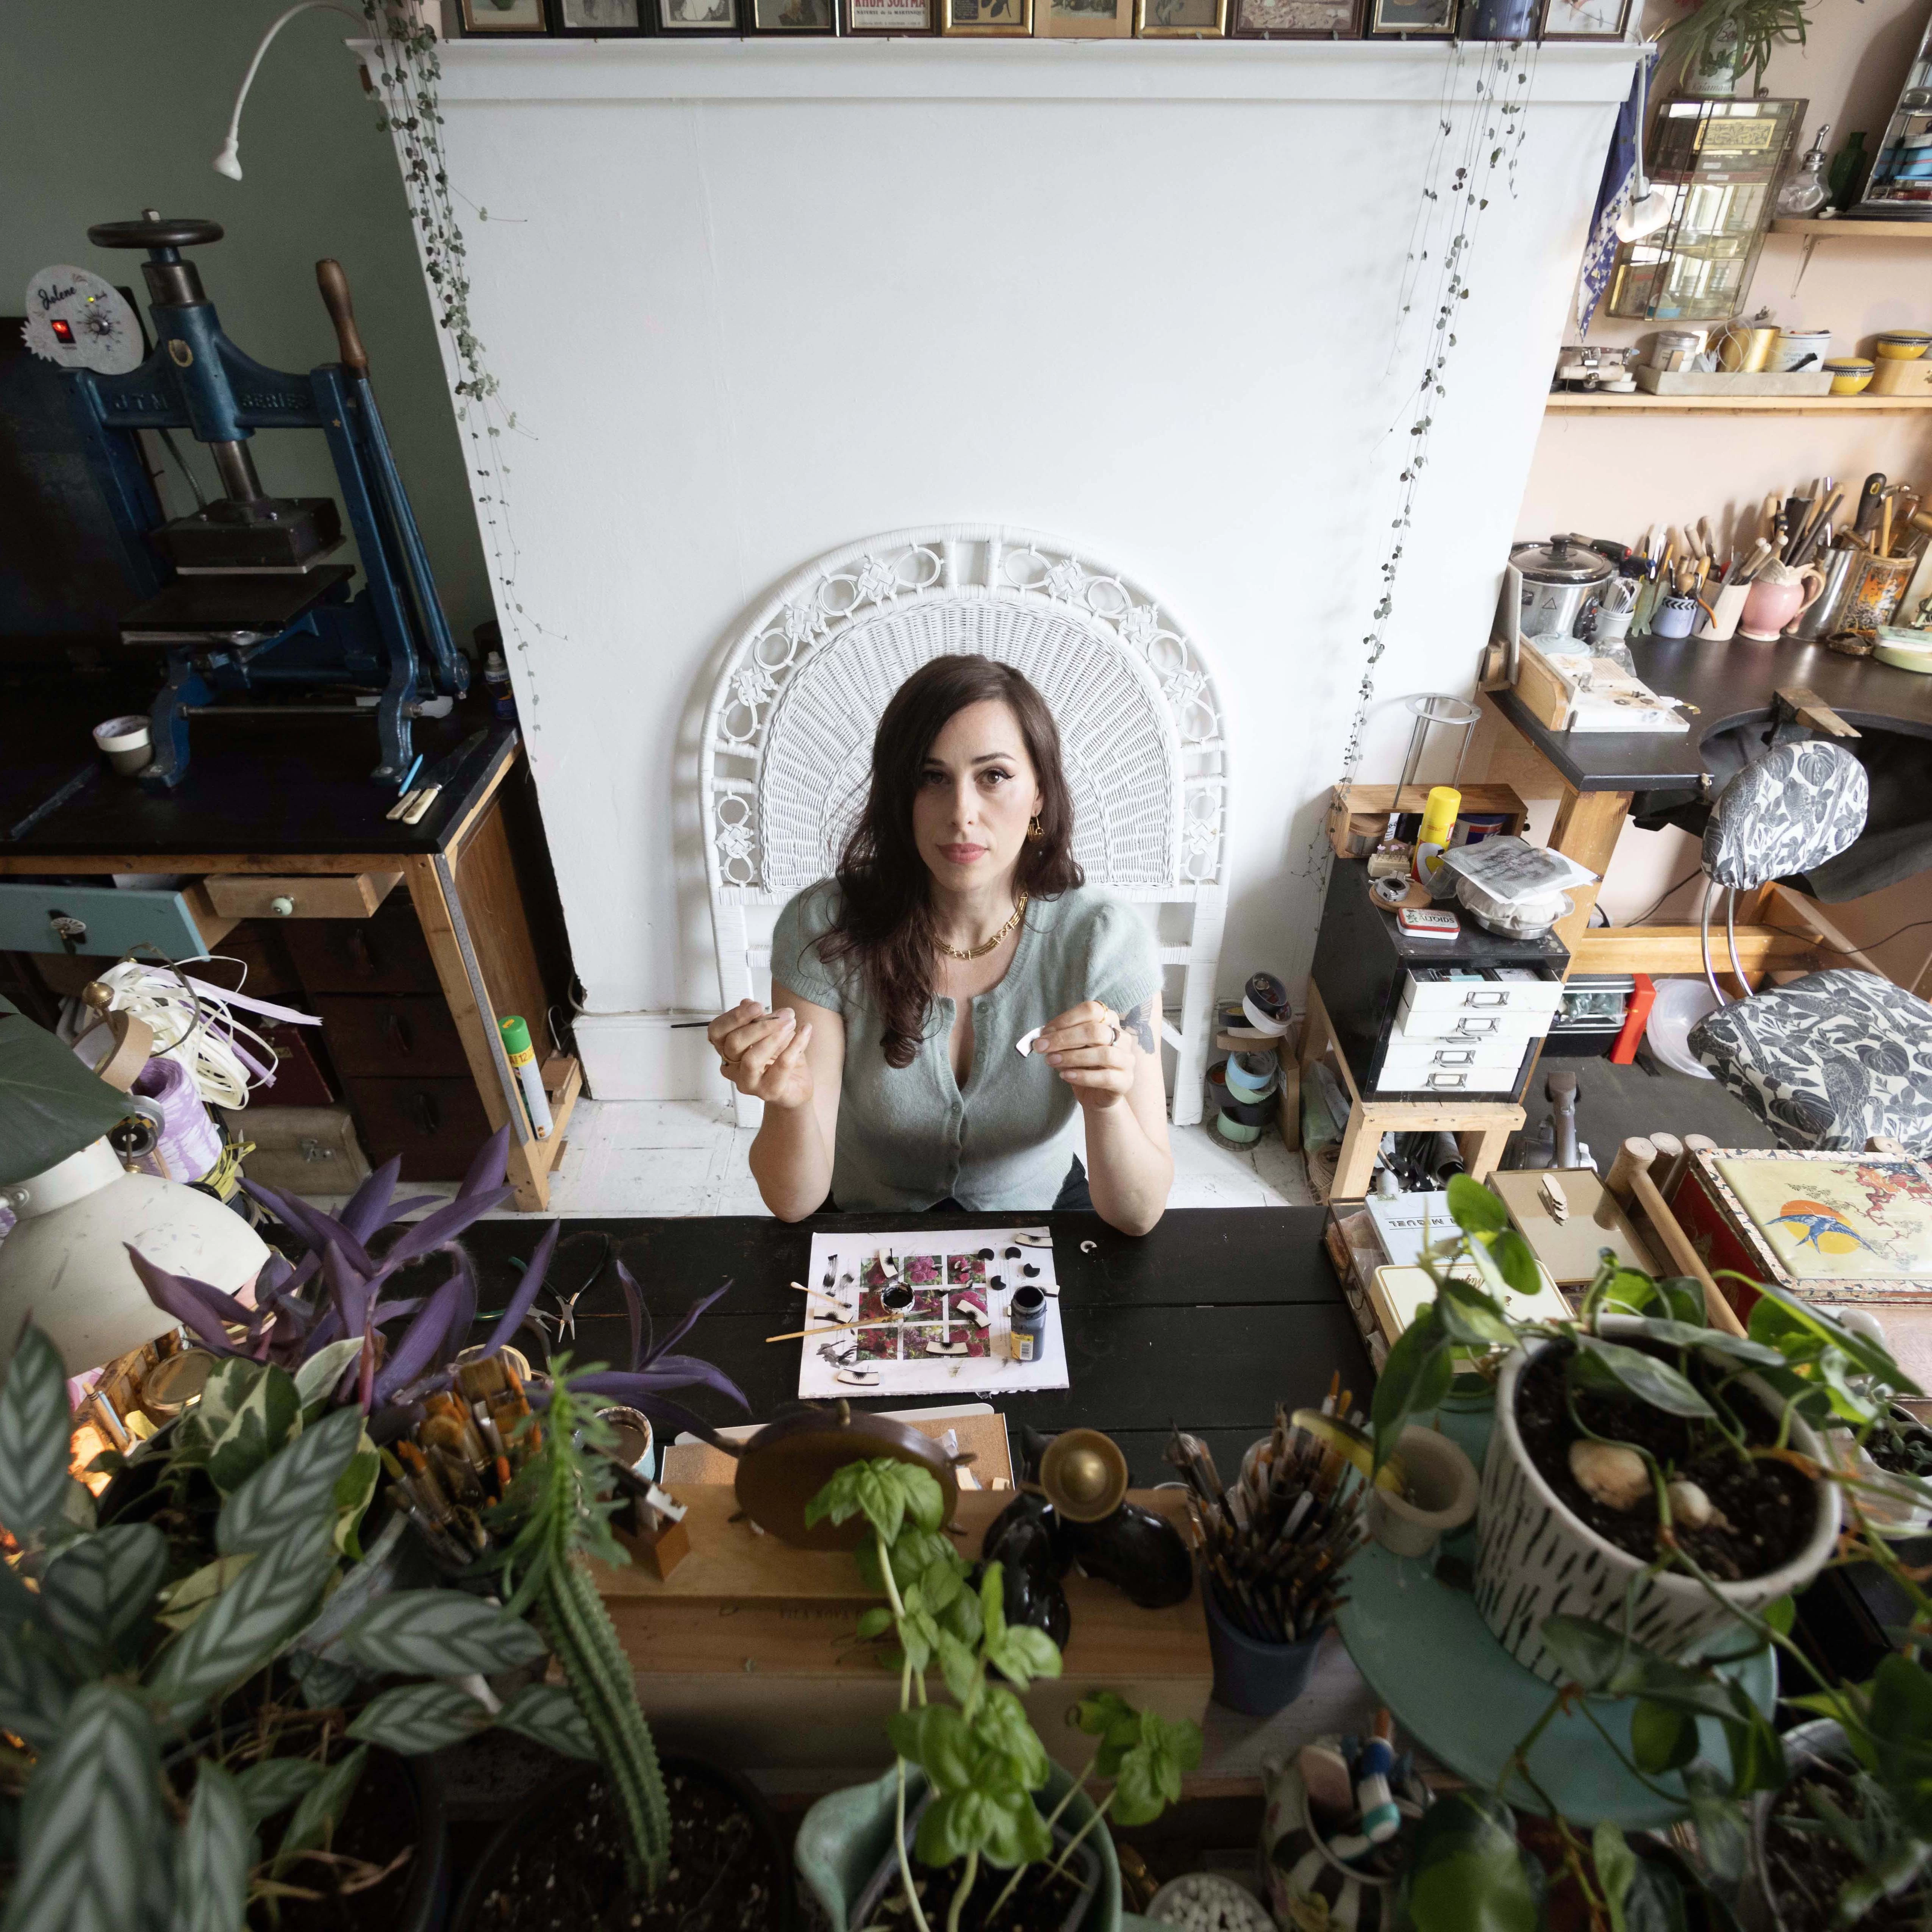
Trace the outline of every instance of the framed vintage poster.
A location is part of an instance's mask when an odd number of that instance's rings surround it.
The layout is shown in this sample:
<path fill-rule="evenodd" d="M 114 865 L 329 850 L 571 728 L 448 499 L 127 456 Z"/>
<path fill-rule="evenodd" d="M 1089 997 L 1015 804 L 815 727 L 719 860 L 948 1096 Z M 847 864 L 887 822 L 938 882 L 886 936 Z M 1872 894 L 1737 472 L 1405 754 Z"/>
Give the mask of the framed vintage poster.
<path fill-rule="evenodd" d="M 836 32 L 836 0 L 742 0 L 753 31 L 760 34 L 830 35 Z"/>
<path fill-rule="evenodd" d="M 938 0 L 841 0 L 841 32 L 846 35 L 926 34 L 935 31 L 934 8 Z"/>
<path fill-rule="evenodd" d="M 1560 40 L 1618 40 L 1624 38 L 1630 12 L 1630 0 L 1544 0 L 1542 17 L 1537 36 L 1540 39 Z"/>
<path fill-rule="evenodd" d="M 937 0 L 942 8 L 941 32 L 947 34 L 976 34 L 991 36 L 1029 36 L 1033 33 L 1034 0 Z"/>
<path fill-rule="evenodd" d="M 652 31 L 647 0 L 549 0 L 550 31 L 562 38 L 607 38 L 633 37 Z"/>
<path fill-rule="evenodd" d="M 1219 38 L 1226 34 L 1228 0 L 1136 0 L 1135 31 L 1137 36 L 1146 38 Z"/>
<path fill-rule="evenodd" d="M 1132 35 L 1135 0 L 1034 0 L 1034 34 L 1040 38 L 1122 38 Z"/>
<path fill-rule="evenodd" d="M 1459 0 L 1369 0 L 1370 16 L 1367 32 L 1368 37 L 1454 38 Z"/>
<path fill-rule="evenodd" d="M 458 9 L 459 26 L 464 35 L 542 35 L 548 32 L 544 0 L 460 0 Z"/>
<path fill-rule="evenodd" d="M 662 33 L 711 32 L 736 33 L 740 32 L 740 0 L 652 0 L 658 9 L 657 25 Z"/>
<path fill-rule="evenodd" d="M 1354 38 L 1360 37 L 1366 0 L 1232 0 L 1231 32 L 1235 37 L 1280 39 Z"/>

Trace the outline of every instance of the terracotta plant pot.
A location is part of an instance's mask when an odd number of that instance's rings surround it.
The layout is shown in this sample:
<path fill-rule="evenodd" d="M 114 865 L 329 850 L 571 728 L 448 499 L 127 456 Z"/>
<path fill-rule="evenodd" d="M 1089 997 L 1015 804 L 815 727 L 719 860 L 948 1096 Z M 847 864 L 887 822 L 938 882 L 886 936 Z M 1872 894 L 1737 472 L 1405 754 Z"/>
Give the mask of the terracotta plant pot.
<path fill-rule="evenodd" d="M 1513 1656 L 1539 1676 L 1556 1682 L 1562 1672 L 1540 1640 L 1540 1624 L 1553 1613 L 1603 1619 L 1621 1614 L 1628 1586 L 1646 1565 L 1577 1519 L 1528 1456 L 1516 1420 L 1518 1379 L 1531 1360 L 1552 1343 L 1509 1355 L 1501 1371 L 1478 1514 L 1477 1603 L 1490 1628 Z M 1689 1575 L 1661 1574 L 1636 1586 L 1632 1600 L 1633 1627 L 1648 1647 L 1675 1658 L 1733 1621 L 1726 1604 L 1754 1611 L 1808 1584 L 1831 1557 L 1840 1522 L 1840 1498 L 1836 1484 L 1822 1478 L 1814 1490 L 1817 1507 L 1813 1532 L 1796 1558 L 1759 1577 L 1716 1585 L 1718 1599 Z M 1826 1453 L 1814 1431 L 1794 1417 L 1789 1446 L 1822 1463 Z M 1780 1405 L 1773 1391 L 1758 1378 L 1748 1376 L 1739 1384 L 1775 1414 Z M 1611 1317 L 1601 1324 L 1606 1339 L 1634 1334 L 1632 1318 Z"/>

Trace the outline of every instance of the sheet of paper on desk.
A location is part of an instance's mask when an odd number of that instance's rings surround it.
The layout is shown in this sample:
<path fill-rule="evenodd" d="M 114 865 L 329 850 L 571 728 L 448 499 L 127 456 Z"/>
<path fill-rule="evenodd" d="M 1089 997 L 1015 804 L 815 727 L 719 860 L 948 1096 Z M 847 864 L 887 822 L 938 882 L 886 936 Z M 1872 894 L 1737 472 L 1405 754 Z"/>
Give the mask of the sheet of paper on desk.
<path fill-rule="evenodd" d="M 802 1341 L 798 1395 L 801 1400 L 835 1400 L 842 1396 L 997 1394 L 1066 1388 L 1070 1385 L 1052 1244 L 1039 1227 L 1023 1226 L 1004 1228 L 911 1228 L 878 1233 L 814 1234 L 799 1328 L 830 1328 L 841 1322 L 877 1323 L 807 1337 Z M 1046 1328 L 1036 1360 L 1012 1360 L 1006 1306 L 1014 1290 L 1030 1282 L 1046 1292 Z M 899 1314 L 884 1304 L 884 1292 L 899 1286 L 911 1290 L 913 1305 Z"/>

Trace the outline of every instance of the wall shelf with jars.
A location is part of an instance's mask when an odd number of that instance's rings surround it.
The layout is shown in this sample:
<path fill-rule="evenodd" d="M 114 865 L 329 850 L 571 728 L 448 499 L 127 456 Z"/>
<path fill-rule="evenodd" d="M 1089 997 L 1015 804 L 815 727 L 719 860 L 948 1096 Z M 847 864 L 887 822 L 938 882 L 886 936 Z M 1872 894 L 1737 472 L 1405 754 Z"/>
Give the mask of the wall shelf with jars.
<path fill-rule="evenodd" d="M 1735 315 L 1742 303 L 1772 217 L 1776 191 L 1802 128 L 1808 101 L 1696 95 L 1667 100 L 1658 110 L 1650 131 L 1648 174 L 1671 196 L 1670 218 L 1664 226 L 1642 240 L 1622 244 L 1613 268 L 1605 311 L 1614 317 L 1641 320 L 1724 320 Z"/>

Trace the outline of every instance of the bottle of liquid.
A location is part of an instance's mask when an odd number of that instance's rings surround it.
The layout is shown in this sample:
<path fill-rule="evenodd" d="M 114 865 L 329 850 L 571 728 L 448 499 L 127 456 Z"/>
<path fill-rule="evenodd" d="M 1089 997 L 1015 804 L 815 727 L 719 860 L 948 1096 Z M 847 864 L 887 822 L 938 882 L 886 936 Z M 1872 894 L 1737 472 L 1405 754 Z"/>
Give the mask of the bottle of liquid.
<path fill-rule="evenodd" d="M 1774 212 L 1780 217 L 1803 218 L 1814 214 L 1827 201 L 1829 192 L 1825 178 L 1827 158 L 1825 142 L 1831 124 L 1822 124 L 1810 147 L 1802 155 L 1778 191 Z"/>
<path fill-rule="evenodd" d="M 1863 176 L 1870 159 L 1864 149 L 1865 133 L 1855 130 L 1848 135 L 1845 143 L 1832 159 L 1827 174 L 1827 187 L 1833 208 L 1842 211 L 1856 203 L 1862 185 Z"/>
<path fill-rule="evenodd" d="M 514 722 L 517 716 L 513 692 L 506 661 L 500 652 L 491 651 L 486 656 L 484 669 L 484 680 L 494 716 L 508 722 Z"/>

